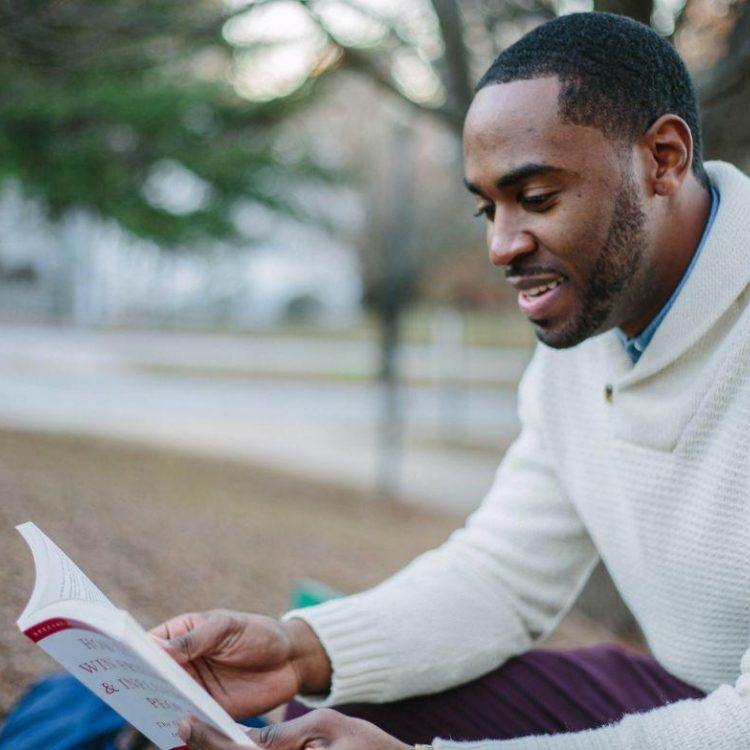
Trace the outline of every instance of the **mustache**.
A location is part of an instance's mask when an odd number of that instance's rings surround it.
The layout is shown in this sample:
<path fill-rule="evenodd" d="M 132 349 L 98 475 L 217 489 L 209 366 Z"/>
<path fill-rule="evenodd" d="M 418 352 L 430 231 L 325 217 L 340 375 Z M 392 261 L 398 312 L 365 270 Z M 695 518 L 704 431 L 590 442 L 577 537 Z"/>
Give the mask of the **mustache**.
<path fill-rule="evenodd" d="M 530 276 L 549 274 L 556 274 L 561 275 L 561 272 L 555 268 L 543 266 L 525 266 L 523 267 L 512 265 L 506 268 L 505 275 L 506 279 L 508 280 Z"/>

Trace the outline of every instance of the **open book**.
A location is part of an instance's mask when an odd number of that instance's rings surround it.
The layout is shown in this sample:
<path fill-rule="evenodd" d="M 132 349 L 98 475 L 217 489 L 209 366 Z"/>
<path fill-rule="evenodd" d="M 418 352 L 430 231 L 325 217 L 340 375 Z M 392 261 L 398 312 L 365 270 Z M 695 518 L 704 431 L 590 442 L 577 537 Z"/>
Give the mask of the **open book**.
<path fill-rule="evenodd" d="M 128 613 L 115 607 L 62 550 L 31 522 L 16 527 L 31 548 L 36 570 L 36 581 L 29 603 L 16 623 L 22 632 L 162 750 L 187 750 L 176 732 L 179 720 L 188 715 L 193 715 L 212 725 L 240 745 L 257 748 L 217 702 L 145 632 Z"/>

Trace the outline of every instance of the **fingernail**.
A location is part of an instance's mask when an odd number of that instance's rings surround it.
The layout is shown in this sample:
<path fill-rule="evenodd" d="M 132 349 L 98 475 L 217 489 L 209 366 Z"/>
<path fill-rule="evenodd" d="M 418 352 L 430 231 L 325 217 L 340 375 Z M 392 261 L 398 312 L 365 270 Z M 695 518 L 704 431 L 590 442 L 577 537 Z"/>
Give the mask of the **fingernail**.
<path fill-rule="evenodd" d="M 190 739 L 191 733 L 192 728 L 190 723 L 186 718 L 180 721 L 178 728 L 178 733 L 181 739 L 186 742 Z"/>

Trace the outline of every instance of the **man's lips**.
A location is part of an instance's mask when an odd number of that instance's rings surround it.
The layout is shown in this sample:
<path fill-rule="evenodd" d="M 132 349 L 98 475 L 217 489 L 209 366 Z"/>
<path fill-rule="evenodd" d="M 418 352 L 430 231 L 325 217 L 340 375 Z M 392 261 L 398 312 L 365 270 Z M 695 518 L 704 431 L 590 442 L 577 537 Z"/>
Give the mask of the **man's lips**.
<path fill-rule="evenodd" d="M 507 277 L 508 282 L 516 289 L 520 292 L 525 292 L 550 285 L 566 279 L 563 275 L 558 273 L 550 272 L 550 273 L 526 275 L 516 275 Z"/>
<path fill-rule="evenodd" d="M 557 273 L 545 273 L 520 276 L 512 276 L 507 279 L 518 291 L 518 306 L 531 320 L 541 320 L 550 316 L 554 313 L 554 309 L 564 290 L 566 277 Z"/>

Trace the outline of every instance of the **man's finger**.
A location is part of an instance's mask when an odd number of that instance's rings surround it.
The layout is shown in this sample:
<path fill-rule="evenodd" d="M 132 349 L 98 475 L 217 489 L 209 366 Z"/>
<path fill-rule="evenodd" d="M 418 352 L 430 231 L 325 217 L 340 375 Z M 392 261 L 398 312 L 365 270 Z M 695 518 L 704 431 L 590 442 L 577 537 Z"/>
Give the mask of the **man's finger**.
<path fill-rule="evenodd" d="M 149 635 L 152 640 L 182 666 L 187 668 L 191 658 L 190 654 L 186 650 L 182 641 L 178 639 L 171 641 L 164 639 L 151 632 Z"/>
<path fill-rule="evenodd" d="M 191 614 L 182 616 L 157 627 L 150 631 L 150 636 L 179 663 L 184 664 L 197 658 L 214 649 L 222 638 L 221 623 L 210 619 L 200 619 Z"/>
<path fill-rule="evenodd" d="M 295 720 L 286 723 L 273 724 L 260 728 L 251 728 L 248 732 L 248 736 L 260 747 L 269 750 L 300 750 L 305 747 L 308 739 L 308 733 L 304 728 L 296 726 L 289 727 L 297 721 Z"/>
<path fill-rule="evenodd" d="M 193 717 L 189 717 L 181 721 L 179 725 L 178 732 L 180 736 L 187 744 L 190 750 L 242 750 L 241 746 L 229 739 L 224 735 L 212 727 Z"/>
<path fill-rule="evenodd" d="M 343 715 L 331 710 L 325 709 L 311 712 L 290 721 L 270 725 L 258 729 L 253 727 L 247 731 L 250 739 L 262 748 L 269 750 L 303 750 L 315 741 L 319 742 L 314 747 L 321 747 L 329 744 L 335 732 L 336 724 L 348 721 Z"/>
<path fill-rule="evenodd" d="M 173 618 L 153 628 L 149 632 L 151 635 L 164 640 L 169 640 L 182 635 L 196 626 L 196 622 L 199 616 L 195 613 L 186 613 Z"/>

